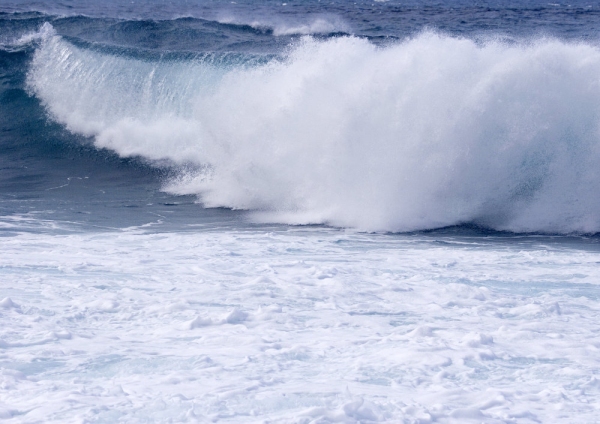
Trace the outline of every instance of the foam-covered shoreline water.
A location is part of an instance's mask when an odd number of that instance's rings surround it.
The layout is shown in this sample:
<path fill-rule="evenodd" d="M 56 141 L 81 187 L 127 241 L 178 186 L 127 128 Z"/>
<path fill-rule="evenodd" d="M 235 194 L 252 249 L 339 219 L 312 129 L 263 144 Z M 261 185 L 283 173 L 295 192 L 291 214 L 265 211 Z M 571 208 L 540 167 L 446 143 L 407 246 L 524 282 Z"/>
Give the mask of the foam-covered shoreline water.
<path fill-rule="evenodd" d="M 547 237 L 390 236 L 361 234 L 317 228 L 270 232 L 252 231 L 203 231 L 183 233 L 149 233 L 143 228 L 112 233 L 30 234 L 0 238 L 2 290 L 0 344 L 0 415 L 10 422 L 119 421 L 132 422 L 402 422 L 572 422 L 594 422 L 597 416 L 600 367 L 598 360 L 598 246 L 581 239 L 569 246 Z"/>
<path fill-rule="evenodd" d="M 176 194 L 197 194 L 204 205 L 256 211 L 256 220 L 298 224 L 321 223 L 372 231 L 406 231 L 469 223 L 515 232 L 594 233 L 600 230 L 600 202 L 595 194 L 600 183 L 600 83 L 600 49 L 590 44 L 544 39 L 512 45 L 491 41 L 484 43 L 427 32 L 388 47 L 377 47 L 363 39 L 343 37 L 320 41 L 304 37 L 281 58 L 264 64 L 253 59 L 235 63 L 225 55 L 185 60 L 144 61 L 75 46 L 54 33 L 46 24 L 29 73 L 28 86 L 43 102 L 51 116 L 74 132 L 95 137 L 95 145 L 125 155 L 186 165 L 179 177 L 166 182 L 165 189 Z"/>

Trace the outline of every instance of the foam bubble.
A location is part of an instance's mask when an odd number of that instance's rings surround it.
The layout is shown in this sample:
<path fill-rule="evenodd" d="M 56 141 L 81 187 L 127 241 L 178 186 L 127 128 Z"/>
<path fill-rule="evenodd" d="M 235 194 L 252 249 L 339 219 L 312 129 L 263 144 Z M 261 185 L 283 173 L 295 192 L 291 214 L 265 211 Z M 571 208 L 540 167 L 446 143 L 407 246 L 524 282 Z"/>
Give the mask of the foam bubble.
<path fill-rule="evenodd" d="M 47 37 L 35 54 L 28 80 L 30 88 L 45 104 L 50 114 L 72 131 L 96 137 L 96 144 L 126 156 L 136 155 L 186 166 L 179 177 L 168 182 L 164 188 L 177 194 L 197 194 L 205 205 L 254 210 L 256 220 L 295 223 L 325 223 L 368 230 L 403 231 L 472 222 L 501 230 L 556 232 L 600 232 L 600 200 L 596 194 L 600 181 L 600 49 L 592 45 L 548 39 L 514 45 L 493 41 L 484 43 L 432 33 L 425 33 L 383 49 L 363 39 L 343 37 L 320 41 L 307 37 L 291 48 L 284 58 L 261 65 L 230 67 L 199 60 L 150 62 L 78 48 L 57 36 Z"/>

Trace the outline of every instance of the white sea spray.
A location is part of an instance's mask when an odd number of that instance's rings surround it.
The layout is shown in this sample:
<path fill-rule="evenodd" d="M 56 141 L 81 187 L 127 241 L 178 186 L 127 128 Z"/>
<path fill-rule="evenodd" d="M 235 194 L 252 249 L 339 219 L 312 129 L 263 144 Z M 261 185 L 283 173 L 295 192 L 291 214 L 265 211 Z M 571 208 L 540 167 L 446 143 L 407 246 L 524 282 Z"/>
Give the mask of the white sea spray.
<path fill-rule="evenodd" d="M 544 38 L 513 45 L 495 41 L 481 42 L 426 32 L 396 44 L 380 48 L 361 38 L 343 37 L 319 41 L 307 37 L 290 47 L 284 58 L 263 64 L 229 66 L 226 60 L 142 60 L 80 48 L 55 35 L 46 37 L 36 52 L 28 77 L 29 88 L 41 99 L 51 116 L 75 132 L 94 137 L 97 147 L 108 148 L 123 156 L 140 156 L 150 160 L 167 160 L 183 166 L 180 176 L 166 183 L 165 189 L 176 194 L 196 194 L 204 205 L 256 211 L 255 220 L 296 224 L 323 223 L 372 231 L 401 231 L 473 223 L 501 230 L 563 233 L 600 231 L 600 198 L 596 195 L 600 180 L 600 49 L 592 45 Z"/>

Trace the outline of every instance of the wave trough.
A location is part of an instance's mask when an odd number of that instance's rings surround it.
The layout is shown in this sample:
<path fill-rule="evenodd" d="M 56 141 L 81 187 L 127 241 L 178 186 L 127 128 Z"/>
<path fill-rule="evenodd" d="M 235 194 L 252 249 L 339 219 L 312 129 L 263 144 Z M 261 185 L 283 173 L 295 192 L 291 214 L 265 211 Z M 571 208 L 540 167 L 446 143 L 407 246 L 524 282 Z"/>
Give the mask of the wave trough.
<path fill-rule="evenodd" d="M 491 41 L 484 43 L 427 32 L 393 45 L 379 48 L 363 38 L 342 37 L 319 41 L 307 36 L 290 47 L 281 58 L 264 61 L 232 61 L 228 55 L 207 55 L 193 59 L 144 60 L 78 46 L 59 36 L 46 23 L 28 74 L 28 88 L 42 101 L 51 116 L 73 132 L 93 136 L 97 147 L 111 149 L 123 156 L 138 156 L 178 166 L 180 175 L 164 183 L 168 192 L 198 195 L 205 206 L 252 210 L 256 220 L 297 224 L 322 223 L 371 231 L 405 231 L 471 223 L 499 230 L 563 233 L 600 231 L 600 58 L 600 49 L 588 44 L 546 39 L 514 45 Z"/>

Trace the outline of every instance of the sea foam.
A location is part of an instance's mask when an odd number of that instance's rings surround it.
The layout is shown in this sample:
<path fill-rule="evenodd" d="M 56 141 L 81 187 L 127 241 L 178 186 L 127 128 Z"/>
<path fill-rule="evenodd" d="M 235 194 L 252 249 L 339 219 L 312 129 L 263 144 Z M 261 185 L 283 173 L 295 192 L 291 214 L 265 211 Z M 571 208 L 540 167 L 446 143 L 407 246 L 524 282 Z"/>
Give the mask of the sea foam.
<path fill-rule="evenodd" d="M 471 223 L 501 230 L 568 233 L 600 231 L 600 69 L 600 49 L 590 44 L 544 39 L 512 44 L 495 41 L 482 42 L 427 32 L 383 48 L 361 38 L 341 37 L 320 41 L 306 36 L 295 43 L 279 58 L 264 62 L 233 63 L 224 56 L 207 55 L 193 59 L 144 59 L 78 46 L 47 30 L 35 53 L 28 76 L 28 88 L 42 101 L 52 118 L 62 123 L 71 131 L 94 137 L 96 147 L 111 149 L 123 156 L 140 156 L 152 161 L 166 161 L 181 169 L 179 176 L 166 182 L 165 189 L 176 194 L 196 194 L 205 206 L 252 210 L 256 220 L 298 224 L 323 223 L 372 231 L 402 231 Z"/>

